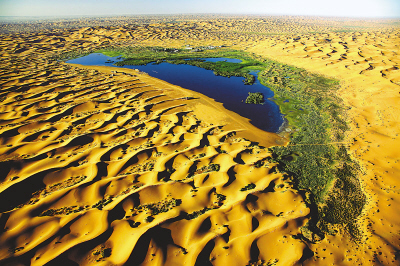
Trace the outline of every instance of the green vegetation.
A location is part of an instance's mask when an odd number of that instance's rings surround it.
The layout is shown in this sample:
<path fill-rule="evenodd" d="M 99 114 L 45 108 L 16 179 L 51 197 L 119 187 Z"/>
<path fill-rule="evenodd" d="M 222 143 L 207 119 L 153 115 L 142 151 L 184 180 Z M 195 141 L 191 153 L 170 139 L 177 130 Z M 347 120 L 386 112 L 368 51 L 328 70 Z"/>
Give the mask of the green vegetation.
<path fill-rule="evenodd" d="M 213 194 L 214 198 L 215 196 L 215 200 L 212 205 L 213 206 L 207 207 L 205 207 L 202 209 L 186 215 L 186 219 L 191 220 L 196 218 L 206 213 L 206 212 L 211 210 L 220 208 L 223 204 L 226 199 L 226 196 L 222 194 L 220 194 L 214 191 Z"/>
<path fill-rule="evenodd" d="M 77 176 L 75 177 L 70 177 L 69 179 L 65 180 L 62 182 L 56 183 L 45 188 L 39 190 L 32 193 L 32 197 L 28 202 L 21 204 L 14 208 L 17 209 L 22 208 L 23 206 L 27 204 L 32 205 L 38 202 L 40 199 L 45 197 L 57 191 L 71 187 L 83 181 L 88 177 L 86 176 Z M 14 176 L 9 180 L 15 180 L 19 178 L 18 176 Z M 53 212 L 49 210 L 49 215 Z M 67 209 L 63 211 L 67 212 Z"/>
<path fill-rule="evenodd" d="M 223 61 L 213 62 L 209 62 L 202 59 L 175 59 L 173 60 L 165 60 L 165 62 L 173 64 L 185 64 L 200 67 L 209 70 L 213 70 L 214 74 L 218 76 L 230 77 L 232 76 L 241 77 L 245 77 L 244 83 L 247 85 L 252 85 L 255 81 L 255 77 L 247 72 L 249 71 L 243 68 L 254 65 L 254 62 L 244 63 L 234 63 Z"/>
<path fill-rule="evenodd" d="M 216 195 L 218 202 L 217 201 L 218 205 L 222 205 L 223 201 L 227 198 L 226 197 L 225 195 L 216 193 Z"/>
<path fill-rule="evenodd" d="M 250 57 L 246 56 L 242 53 L 221 48 L 213 49 L 206 48 L 186 49 L 151 47 L 130 47 L 126 48 L 110 48 L 106 50 L 101 50 L 97 51 L 109 56 L 116 56 L 120 55 L 126 59 L 122 61 L 115 63 L 116 66 L 133 65 L 145 65 L 149 63 L 159 63 L 166 62 L 174 64 L 185 64 L 200 67 L 209 70 L 213 70 L 214 74 L 220 76 L 229 77 L 233 76 L 245 78 L 244 82 L 246 85 L 250 85 L 254 83 L 255 79 L 254 75 L 250 74 L 250 70 L 258 69 L 257 66 L 262 66 L 259 62 L 254 60 Z M 215 57 L 223 57 L 240 59 L 244 62 L 238 63 L 233 63 L 224 61 L 212 62 L 208 62 L 200 58 L 212 58 Z"/>
<path fill-rule="evenodd" d="M 87 176 L 75 176 L 77 177 L 72 177 L 62 182 L 54 184 L 45 189 L 42 193 L 43 195 L 47 195 L 59 190 L 71 187 L 81 182 L 87 178 Z"/>
<path fill-rule="evenodd" d="M 249 261 L 249 263 L 245 266 L 276 266 L 279 261 L 278 259 L 270 259 L 269 261 L 261 260 L 255 261 L 257 262 Z"/>
<path fill-rule="evenodd" d="M 110 257 L 112 253 L 112 249 L 110 248 L 103 248 L 100 250 L 95 250 L 92 254 L 96 256 L 100 256 L 95 260 L 98 262 L 104 259 L 105 258 Z"/>
<path fill-rule="evenodd" d="M 100 51 L 96 51 L 110 57 L 116 57 L 121 55 L 121 53 L 117 51 L 102 50 L 98 50 Z"/>
<path fill-rule="evenodd" d="M 206 166 L 204 166 L 194 171 L 190 171 L 188 175 L 188 178 L 192 177 L 192 176 L 204 173 L 215 172 L 219 171 L 220 169 L 220 165 L 218 164 L 210 164 Z"/>
<path fill-rule="evenodd" d="M 251 183 L 249 184 L 244 187 L 239 190 L 241 191 L 246 191 L 254 189 L 256 186 L 255 184 Z"/>
<path fill-rule="evenodd" d="M 331 229 L 333 224 L 344 226 L 353 236 L 357 236 L 357 231 L 354 220 L 360 215 L 366 200 L 357 177 L 359 167 L 348 154 L 344 141 L 345 133 L 348 128 L 345 118 L 345 113 L 341 100 L 335 96 L 335 91 L 338 87 L 338 81 L 309 73 L 304 70 L 264 59 L 265 70 L 259 74 L 262 83 L 273 89 L 275 93 L 274 97 L 290 126 L 286 130 L 291 136 L 289 146 L 280 146 L 269 148 L 273 155 L 273 160 L 278 163 L 278 168 L 294 178 L 299 189 L 310 193 L 307 201 L 312 211 L 312 219 L 302 231 L 304 236 L 312 242 L 323 237 L 325 233 L 333 233 Z"/>
<path fill-rule="evenodd" d="M 194 213 L 187 214 L 186 219 L 191 220 L 196 218 L 210 210 L 212 210 L 212 208 L 206 207 L 198 211 L 192 212 Z"/>
<path fill-rule="evenodd" d="M 148 204 L 139 205 L 139 206 L 134 209 L 138 211 L 139 212 L 144 211 L 148 211 L 151 216 L 156 215 L 162 213 L 167 212 L 173 208 L 180 205 L 182 200 L 173 198 L 169 200 L 164 200 L 159 202 Z"/>
<path fill-rule="evenodd" d="M 249 96 L 246 99 L 245 103 L 250 104 L 263 104 L 264 102 L 264 96 L 263 94 L 259 92 L 254 93 L 248 92 Z"/>
<path fill-rule="evenodd" d="M 45 211 L 38 215 L 40 216 L 47 216 L 64 215 L 68 215 L 74 213 L 80 212 L 88 209 L 88 206 L 67 206 L 69 207 L 64 207 L 56 209 L 49 209 Z"/>
<path fill-rule="evenodd" d="M 101 210 L 107 205 L 113 201 L 113 197 L 111 196 L 109 196 L 109 197 L 101 199 L 101 200 L 96 203 L 97 204 L 92 205 L 92 208 L 96 208 L 100 210 Z"/>

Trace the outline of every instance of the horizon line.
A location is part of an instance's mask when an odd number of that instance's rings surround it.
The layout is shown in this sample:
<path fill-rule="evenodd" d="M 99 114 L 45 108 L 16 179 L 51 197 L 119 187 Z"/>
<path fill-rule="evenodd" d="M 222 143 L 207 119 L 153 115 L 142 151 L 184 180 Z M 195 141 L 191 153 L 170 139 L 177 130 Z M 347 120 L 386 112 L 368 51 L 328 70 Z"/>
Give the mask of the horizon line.
<path fill-rule="evenodd" d="M 308 15 L 290 14 L 286 14 L 248 13 L 144 13 L 142 14 L 112 14 L 86 15 L 82 14 L 78 15 L 41 15 L 37 16 L 33 15 L 27 15 L 23 16 L 19 15 L 0 15 L 0 18 L 57 18 L 62 19 L 60 18 L 83 17 L 92 18 L 115 17 L 124 17 L 147 16 L 194 16 L 192 15 L 202 16 L 211 15 L 216 16 L 220 15 L 225 16 L 258 16 L 281 17 L 290 17 L 327 18 L 337 18 L 360 19 L 400 19 L 400 15 L 398 16 L 355 16 L 325 15 Z"/>

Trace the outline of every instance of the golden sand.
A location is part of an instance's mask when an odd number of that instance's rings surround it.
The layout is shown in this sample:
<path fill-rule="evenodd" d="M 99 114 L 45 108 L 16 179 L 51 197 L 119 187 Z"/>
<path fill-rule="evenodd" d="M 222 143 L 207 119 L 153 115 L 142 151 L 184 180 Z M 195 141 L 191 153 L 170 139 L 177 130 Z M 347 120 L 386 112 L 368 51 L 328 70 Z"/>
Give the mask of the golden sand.
<path fill-rule="evenodd" d="M 0 112 L 0 207 L 0 224 L 5 228 L 0 237 L 0 263 L 4 265 L 43 265 L 47 263 L 78 263 L 84 265 L 209 265 L 272 265 L 294 265 L 302 263 L 309 265 L 398 265 L 399 235 L 399 157 L 399 58 L 398 29 L 391 27 L 360 32 L 329 32 L 324 20 L 317 28 L 326 33 L 308 33 L 316 28 L 307 26 L 309 21 L 291 25 L 292 20 L 278 22 L 293 28 L 282 35 L 238 34 L 238 27 L 246 32 L 273 32 L 267 21 L 224 20 L 183 22 L 166 32 L 164 23 L 130 29 L 125 27 L 111 28 L 94 27 L 75 30 L 56 30 L 50 33 L 31 33 L 0 36 L 1 71 Z M 363 168 L 362 183 L 369 202 L 360 220 L 364 239 L 357 244 L 344 232 L 328 237 L 313 245 L 292 237 L 300 233 L 300 227 L 307 222 L 309 212 L 299 192 L 293 189 L 291 182 L 269 162 L 270 155 L 266 147 L 286 142 L 279 136 L 256 129 L 247 120 L 225 109 L 212 99 L 132 70 L 101 67 L 86 67 L 55 62 L 48 59 L 52 54 L 77 49 L 85 50 L 115 43 L 180 47 L 189 42 L 193 45 L 228 45 L 342 80 L 342 86 L 338 94 L 349 108 L 351 152 Z M 313 257 L 305 261 L 310 248 L 314 253 Z M 254 184 L 255 188 L 243 191 L 250 184 Z M 251 143 L 258 142 L 262 147 Z"/>

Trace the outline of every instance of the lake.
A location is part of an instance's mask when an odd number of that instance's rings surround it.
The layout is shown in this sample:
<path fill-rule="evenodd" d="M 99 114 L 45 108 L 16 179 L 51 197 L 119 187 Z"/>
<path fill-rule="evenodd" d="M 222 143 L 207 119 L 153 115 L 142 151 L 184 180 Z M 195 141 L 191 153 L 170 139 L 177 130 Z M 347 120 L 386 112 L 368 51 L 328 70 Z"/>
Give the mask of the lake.
<path fill-rule="evenodd" d="M 268 98 L 273 97 L 273 92 L 267 87 L 262 85 L 257 79 L 253 85 L 244 85 L 244 78 L 240 77 L 229 77 L 216 76 L 212 71 L 189 65 L 178 65 L 167 63 L 153 64 L 152 63 L 142 66 L 124 66 L 124 68 L 137 69 L 147 73 L 152 76 L 178 86 L 201 93 L 222 103 L 225 108 L 251 120 L 251 124 L 265 131 L 272 132 L 278 132 L 283 122 L 283 117 L 279 110 L 279 106 Z M 94 53 L 87 56 L 67 61 L 67 63 L 86 65 L 105 66 L 113 66 L 113 62 L 122 61 L 122 57 L 109 57 L 98 53 Z M 249 104 L 244 104 L 249 92 L 259 92 L 263 93 L 266 100 L 263 105 Z M 213 62 L 227 60 L 227 62 L 240 63 L 240 59 L 222 58 L 204 58 L 205 60 Z M 258 77 L 255 71 L 250 73 Z"/>

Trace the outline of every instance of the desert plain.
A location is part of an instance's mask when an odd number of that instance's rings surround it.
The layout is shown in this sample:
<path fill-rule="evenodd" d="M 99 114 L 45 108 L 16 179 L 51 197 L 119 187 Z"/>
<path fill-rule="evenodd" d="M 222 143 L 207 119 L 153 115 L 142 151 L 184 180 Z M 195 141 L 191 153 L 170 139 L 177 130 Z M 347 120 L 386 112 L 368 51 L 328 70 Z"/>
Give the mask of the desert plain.
<path fill-rule="evenodd" d="M 399 20 L 363 20 L 335 18 L 297 17 L 212 16 L 147 16 L 65 21 L 42 21 L 0 24 L 0 51 L 0 265 L 388 265 L 400 265 L 400 163 L 400 119 Z M 222 46 L 249 53 L 258 58 L 270 59 L 336 80 L 340 83 L 332 93 L 342 101 L 343 118 L 349 127 L 341 143 L 359 167 L 356 177 L 366 200 L 361 211 L 351 224 L 358 231 L 355 236 L 346 224 L 329 224 L 333 231 L 317 238 L 306 238 L 302 229 L 315 213 L 304 190 L 298 189 L 295 178 L 280 170 L 269 147 L 291 145 L 290 123 L 287 131 L 276 134 L 257 129 L 247 119 L 224 108 L 222 104 L 204 95 L 168 83 L 132 69 L 66 64 L 61 58 L 108 48 L 138 46 L 149 47 L 180 48 L 188 45 L 195 47 Z M 339 145 L 334 141 L 325 145 Z"/>

